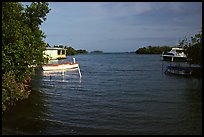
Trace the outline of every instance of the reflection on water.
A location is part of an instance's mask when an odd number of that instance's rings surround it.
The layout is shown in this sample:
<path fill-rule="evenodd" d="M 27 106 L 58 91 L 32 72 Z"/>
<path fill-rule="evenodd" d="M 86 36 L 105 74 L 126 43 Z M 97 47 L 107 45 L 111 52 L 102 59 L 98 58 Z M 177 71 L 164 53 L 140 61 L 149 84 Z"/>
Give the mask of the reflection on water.
<path fill-rule="evenodd" d="M 45 134 L 47 127 L 51 126 L 53 124 L 60 123 L 58 124 L 63 123 L 52 118 L 53 115 L 51 111 L 50 111 L 52 107 L 49 101 L 49 96 L 47 96 L 52 94 L 56 96 L 57 94 L 51 92 L 47 94 L 44 93 L 44 91 L 50 88 L 53 88 L 64 84 L 65 83 L 71 84 L 74 83 L 80 87 L 81 79 L 82 78 L 79 78 L 78 70 L 76 69 L 69 70 L 47 71 L 43 71 L 39 70 L 35 72 L 32 76 L 31 87 L 32 87 L 32 91 L 28 99 L 23 100 L 17 103 L 15 107 L 3 115 L 3 134 Z M 42 87 L 46 87 L 43 90 Z M 15 114 L 15 117 L 11 116 Z"/>
<path fill-rule="evenodd" d="M 49 123 L 44 121 L 44 119 L 48 118 L 50 113 L 48 109 L 47 108 L 48 102 L 46 102 L 46 96 L 39 90 L 32 90 L 31 95 L 30 93 L 29 99 L 26 99 L 17 103 L 15 107 L 10 111 L 3 115 L 4 120 L 2 125 L 3 127 L 3 133 L 6 134 L 40 134 L 45 130 L 48 125 L 49 127 Z"/>
<path fill-rule="evenodd" d="M 73 81 L 77 81 L 81 82 L 81 78 L 78 72 L 78 69 L 76 68 L 74 69 L 70 69 L 58 70 L 46 71 L 42 71 L 43 81 L 53 81 L 58 82 L 56 81 L 61 82 L 70 82 L 70 79 L 73 83 Z"/>

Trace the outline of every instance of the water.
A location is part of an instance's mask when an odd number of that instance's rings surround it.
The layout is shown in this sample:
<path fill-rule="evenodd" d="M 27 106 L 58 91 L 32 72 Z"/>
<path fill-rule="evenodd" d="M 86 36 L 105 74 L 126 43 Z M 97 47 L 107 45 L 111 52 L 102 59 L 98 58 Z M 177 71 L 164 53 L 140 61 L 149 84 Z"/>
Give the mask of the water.
<path fill-rule="evenodd" d="M 114 54 L 89 54 L 74 56 L 79 63 L 81 70 L 82 76 L 81 80 L 77 70 L 69 71 L 65 71 L 63 77 L 59 71 L 52 74 L 46 74 L 39 72 L 32 77 L 32 91 L 29 98 L 20 102 L 10 111 L 3 115 L 2 122 L 3 134 L 48 134 L 52 135 L 71 134 L 114 134 L 157 135 L 167 134 L 169 135 L 180 134 L 202 134 L 202 79 L 189 78 L 178 76 L 168 75 L 164 73 L 164 69 L 170 62 L 162 62 L 159 55 Z M 66 60 L 70 60 L 71 56 Z"/>

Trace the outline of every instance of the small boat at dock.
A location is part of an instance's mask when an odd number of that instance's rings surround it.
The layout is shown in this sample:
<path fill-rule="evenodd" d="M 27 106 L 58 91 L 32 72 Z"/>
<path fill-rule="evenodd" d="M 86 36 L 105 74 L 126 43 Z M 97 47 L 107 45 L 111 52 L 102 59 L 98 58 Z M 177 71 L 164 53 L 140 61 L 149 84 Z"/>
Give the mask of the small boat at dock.
<path fill-rule="evenodd" d="M 76 61 L 75 63 L 69 62 L 64 62 L 66 63 L 58 64 L 50 64 L 42 65 L 42 67 L 43 71 L 58 70 L 73 69 L 80 67 L 79 66 L 79 65 Z"/>
<path fill-rule="evenodd" d="M 75 61 L 75 58 L 73 58 L 73 62 L 68 62 L 56 64 L 46 64 L 42 65 L 43 72 L 44 71 L 53 71 L 64 70 L 62 71 L 66 70 L 71 69 L 71 70 L 76 69 L 78 70 L 80 78 L 81 78 L 81 72 L 79 67 L 79 63 Z"/>

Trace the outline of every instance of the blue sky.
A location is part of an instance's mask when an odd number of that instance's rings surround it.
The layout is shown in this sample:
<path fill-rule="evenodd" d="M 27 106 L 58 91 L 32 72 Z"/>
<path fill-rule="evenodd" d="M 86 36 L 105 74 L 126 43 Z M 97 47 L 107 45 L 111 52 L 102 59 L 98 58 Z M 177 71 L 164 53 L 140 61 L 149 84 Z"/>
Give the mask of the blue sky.
<path fill-rule="evenodd" d="M 76 49 L 84 49 L 88 51 L 99 50 L 106 52 L 126 52 L 135 51 L 139 48 L 151 45 L 154 46 L 160 46 L 167 45 L 172 46 L 177 44 L 179 40 L 192 36 L 201 30 L 202 24 L 202 2 L 49 2 L 49 8 L 52 10 L 47 14 L 47 19 L 41 26 L 41 30 L 46 34 L 45 42 L 48 42 L 51 46 L 56 45 L 61 45 L 70 46 Z"/>

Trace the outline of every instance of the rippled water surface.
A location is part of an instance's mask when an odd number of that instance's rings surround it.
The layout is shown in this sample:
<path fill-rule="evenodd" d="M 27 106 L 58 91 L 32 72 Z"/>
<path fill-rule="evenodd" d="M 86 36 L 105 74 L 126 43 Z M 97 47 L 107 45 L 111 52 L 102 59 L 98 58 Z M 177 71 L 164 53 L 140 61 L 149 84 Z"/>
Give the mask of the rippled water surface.
<path fill-rule="evenodd" d="M 69 134 L 134 134 L 138 135 L 149 134 L 154 134 L 158 135 L 163 134 L 202 134 L 202 80 L 195 78 L 189 78 L 164 74 L 164 69 L 170 62 L 162 62 L 159 55 L 114 54 L 88 54 L 74 56 L 79 63 L 82 75 L 82 78 L 79 78 L 78 70 L 65 71 L 63 76 L 61 72 L 55 72 L 45 73 L 38 70 L 32 77 L 32 91 L 29 98 L 20 102 L 10 111 L 3 115 L 2 120 L 2 128 L 4 134 L 48 134 L 52 135 Z M 68 57 L 69 62 L 72 57 Z"/>

